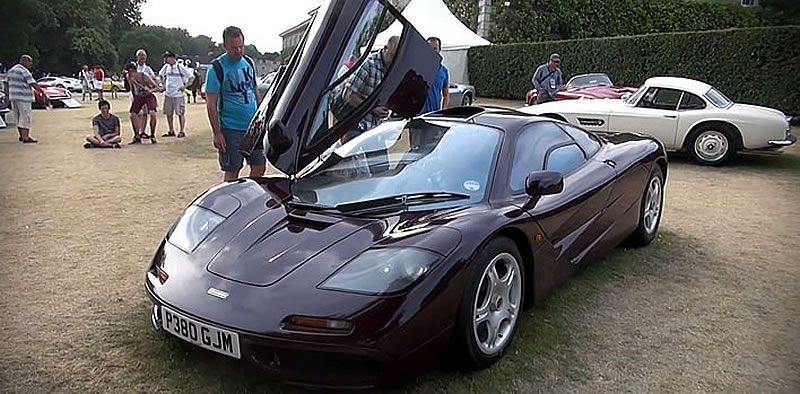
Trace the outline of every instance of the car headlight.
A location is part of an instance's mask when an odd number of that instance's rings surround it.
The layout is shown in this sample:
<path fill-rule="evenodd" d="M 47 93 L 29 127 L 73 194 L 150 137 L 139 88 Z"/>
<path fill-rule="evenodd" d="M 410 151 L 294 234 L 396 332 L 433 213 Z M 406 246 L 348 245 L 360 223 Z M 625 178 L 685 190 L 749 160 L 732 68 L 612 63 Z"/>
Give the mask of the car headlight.
<path fill-rule="evenodd" d="M 391 247 L 367 250 L 346 264 L 323 282 L 319 287 L 324 289 L 337 290 L 374 295 L 381 295 L 393 293 L 406 289 L 431 270 L 435 263 L 442 259 L 442 255 L 423 249 L 410 247 L 406 248 L 398 248 Z"/>
<path fill-rule="evenodd" d="M 186 210 L 168 237 L 169 242 L 182 249 L 187 252 L 191 252 L 226 218 L 218 214 L 207 209 L 194 205 L 190 205 Z"/>

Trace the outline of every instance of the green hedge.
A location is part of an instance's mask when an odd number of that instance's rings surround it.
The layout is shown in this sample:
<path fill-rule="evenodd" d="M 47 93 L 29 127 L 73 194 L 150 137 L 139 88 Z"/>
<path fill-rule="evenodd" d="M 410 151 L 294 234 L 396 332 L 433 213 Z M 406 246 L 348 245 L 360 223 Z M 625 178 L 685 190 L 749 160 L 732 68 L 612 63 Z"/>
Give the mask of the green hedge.
<path fill-rule="evenodd" d="M 698 31 L 763 26 L 771 23 L 763 18 L 759 7 L 745 7 L 727 2 L 700 0 L 513 0 L 494 2 L 496 17 L 491 33 L 492 43 L 533 42 L 566 39 L 575 39 L 675 32 Z"/>
<path fill-rule="evenodd" d="M 527 91 L 532 88 L 531 78 L 534 71 L 553 51 L 561 54 L 561 67 L 566 79 L 577 74 L 589 72 L 607 72 L 616 83 L 638 86 L 651 76 L 680 76 L 704 81 L 719 88 L 733 100 L 776 108 L 792 114 L 800 114 L 800 26 L 783 27 L 749 28 L 700 32 L 656 34 L 635 36 L 496 45 L 471 48 L 469 52 L 469 74 L 479 96 L 497 98 L 522 99 Z"/>

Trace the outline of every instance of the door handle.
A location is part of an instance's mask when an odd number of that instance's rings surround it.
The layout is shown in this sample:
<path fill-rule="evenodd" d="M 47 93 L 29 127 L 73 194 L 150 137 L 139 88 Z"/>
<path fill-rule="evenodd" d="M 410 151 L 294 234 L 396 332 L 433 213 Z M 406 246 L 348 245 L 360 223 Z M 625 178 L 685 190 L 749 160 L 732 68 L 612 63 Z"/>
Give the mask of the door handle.
<path fill-rule="evenodd" d="M 615 161 L 608 159 L 610 160 L 605 160 L 604 163 L 612 168 L 615 168 L 616 164 Z"/>
<path fill-rule="evenodd" d="M 678 117 L 675 115 L 662 115 L 666 118 L 674 119 Z"/>

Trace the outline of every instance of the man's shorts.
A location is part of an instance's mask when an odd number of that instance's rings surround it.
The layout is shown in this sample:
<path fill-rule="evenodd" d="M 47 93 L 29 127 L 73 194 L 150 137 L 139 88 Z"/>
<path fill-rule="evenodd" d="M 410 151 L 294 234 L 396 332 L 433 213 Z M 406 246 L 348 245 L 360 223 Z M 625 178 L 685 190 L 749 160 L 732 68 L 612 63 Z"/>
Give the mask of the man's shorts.
<path fill-rule="evenodd" d="M 137 113 L 140 115 L 147 115 L 148 113 L 148 109 L 147 105 L 144 105 L 140 111 Z M 130 92 L 129 95 L 130 102 L 133 103 L 134 99 L 134 96 L 132 92 Z"/>
<path fill-rule="evenodd" d="M 226 142 L 226 148 L 224 152 L 219 152 L 219 162 L 221 170 L 227 172 L 236 172 L 240 171 L 243 165 L 244 155 L 239 151 L 239 147 L 245 132 L 226 129 L 221 130 Z M 247 161 L 250 166 L 261 166 L 266 165 L 266 157 L 264 153 L 263 148 L 258 146 L 251 154 Z"/>
<path fill-rule="evenodd" d="M 133 101 L 130 108 L 130 113 L 135 114 L 140 112 L 145 105 L 149 111 L 154 112 L 157 110 L 157 102 L 155 96 L 152 94 L 150 94 L 146 96 L 138 96 L 134 97 Z"/>
<path fill-rule="evenodd" d="M 12 108 L 17 127 L 20 128 L 30 129 L 32 125 L 32 103 L 25 101 L 12 101 Z"/>
<path fill-rule="evenodd" d="M 185 99 L 183 96 L 179 97 L 169 97 L 165 96 L 164 99 L 163 111 L 165 115 L 169 116 L 175 114 L 182 116 L 185 114 Z"/>

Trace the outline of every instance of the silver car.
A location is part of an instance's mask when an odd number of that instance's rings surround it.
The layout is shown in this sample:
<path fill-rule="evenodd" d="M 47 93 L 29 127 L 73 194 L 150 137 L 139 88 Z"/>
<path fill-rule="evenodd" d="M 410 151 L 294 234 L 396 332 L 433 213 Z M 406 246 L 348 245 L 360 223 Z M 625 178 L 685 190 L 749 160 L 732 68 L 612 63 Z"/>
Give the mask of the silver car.
<path fill-rule="evenodd" d="M 476 96 L 474 86 L 470 85 L 462 84 L 450 83 L 449 88 L 449 95 L 450 95 L 448 107 L 469 106 L 473 103 Z"/>

